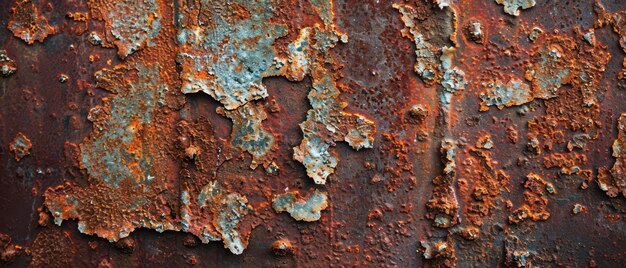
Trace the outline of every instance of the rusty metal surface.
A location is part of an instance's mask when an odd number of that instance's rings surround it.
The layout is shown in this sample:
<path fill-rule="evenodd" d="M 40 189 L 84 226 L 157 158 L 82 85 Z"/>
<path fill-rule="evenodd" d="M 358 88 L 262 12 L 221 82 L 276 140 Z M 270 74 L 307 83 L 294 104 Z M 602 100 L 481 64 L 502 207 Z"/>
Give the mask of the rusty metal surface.
<path fill-rule="evenodd" d="M 454 267 L 618 267 L 626 264 L 626 153 L 626 77 L 626 3 L 620 0 L 491 0 L 485 1 L 421 0 L 238 0 L 224 1 L 202 0 L 7 0 L 0 3 L 0 265 L 41 267 L 96 266 L 106 267 L 167 266 L 325 267 L 329 266 Z"/>

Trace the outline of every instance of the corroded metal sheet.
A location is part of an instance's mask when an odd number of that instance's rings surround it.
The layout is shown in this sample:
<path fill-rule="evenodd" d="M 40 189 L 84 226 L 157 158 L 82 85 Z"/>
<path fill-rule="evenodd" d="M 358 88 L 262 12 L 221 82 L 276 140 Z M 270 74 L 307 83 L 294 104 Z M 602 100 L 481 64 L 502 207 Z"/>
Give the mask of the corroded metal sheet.
<path fill-rule="evenodd" d="M 553 1 L 541 0 L 367 0 L 173 0 L 10 0 L 0 2 L 0 213 L 0 266 L 99 266 L 263 266 L 522 267 L 565 266 L 618 267 L 626 264 L 626 153 L 626 19 L 626 3 L 620 0 Z"/>

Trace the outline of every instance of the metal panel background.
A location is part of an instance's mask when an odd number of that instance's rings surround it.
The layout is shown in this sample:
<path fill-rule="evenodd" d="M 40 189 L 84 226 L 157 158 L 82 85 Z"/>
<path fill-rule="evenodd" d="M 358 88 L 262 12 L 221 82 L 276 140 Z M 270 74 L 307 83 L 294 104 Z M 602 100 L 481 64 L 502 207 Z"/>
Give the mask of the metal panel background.
<path fill-rule="evenodd" d="M 618 267 L 626 261 L 626 188 L 621 168 L 620 115 L 625 112 L 626 5 L 621 0 L 585 1 L 540 0 L 514 17 L 497 1 L 361 1 L 335 0 L 330 11 L 322 9 L 328 1 L 116 1 L 43 0 L 33 1 L 0 1 L 0 47 L 12 61 L 0 61 L 6 67 L 17 66 L 16 72 L 0 78 L 0 227 L 3 265 L 16 266 L 281 266 L 458 266 L 462 267 L 539 266 L 579 266 Z M 239 64 L 251 70 L 276 47 L 276 57 L 292 55 L 288 47 L 305 27 L 338 38 L 315 36 L 310 42 L 332 42 L 310 56 L 308 69 L 261 77 L 268 96 L 244 101 L 267 113 L 261 128 L 275 139 L 271 151 L 258 155 L 259 167 L 251 169 L 255 147 L 247 151 L 234 145 L 238 126 L 259 135 L 246 120 L 263 118 L 244 115 L 239 123 L 216 99 L 203 92 L 183 94 L 184 74 L 194 67 L 178 60 L 182 51 L 209 56 L 211 49 L 181 45 L 178 31 L 195 23 L 214 32 L 206 40 L 223 34 L 254 56 L 239 52 L 231 55 L 249 60 Z M 248 245 L 240 256 L 232 253 L 219 241 L 205 244 L 181 226 L 182 191 L 195 182 L 201 186 L 214 180 L 224 187 L 209 203 L 230 205 L 226 194 L 246 195 L 249 212 L 236 227 Z M 300 126 L 310 109 L 340 116 L 339 133 L 364 117 L 374 123 L 373 143 L 357 151 L 335 133 L 317 132 L 340 160 L 325 184 L 316 184 L 303 165 L 292 156 L 304 137 Z M 94 235 L 83 234 L 77 220 L 67 219 L 57 227 L 51 207 L 72 207 L 72 203 L 62 198 L 82 189 L 96 189 L 77 199 L 103 195 L 111 199 L 79 212 L 63 211 L 97 226 L 120 220 L 115 212 L 139 206 L 126 192 L 154 176 L 146 202 L 161 201 L 137 219 L 164 213 L 178 231 L 155 232 L 154 228 L 139 228 L 117 242 L 108 242 L 118 229 L 96 231 Z M 98 122 L 105 122 L 104 134 L 136 126 L 123 119 L 145 110 L 142 93 L 164 86 L 168 89 L 141 129 L 138 143 L 127 146 L 145 153 L 154 165 L 140 166 L 138 178 L 115 177 L 119 172 L 104 164 L 103 154 L 128 145 L 111 135 L 107 145 L 97 144 Z M 317 190 L 328 195 L 328 206 L 317 221 L 301 222 L 272 208 L 273 197 L 296 189 L 303 200 Z M 319 87 L 336 88 L 342 93 L 319 110 L 306 98 L 321 77 L 332 79 Z M 92 107 L 121 107 L 120 118 L 88 120 Z M 18 161 L 13 148 L 19 132 L 33 144 L 28 154 Z M 32 33 L 57 32 L 30 44 L 13 35 L 22 30 Z M 463 73 L 464 86 L 444 74 L 448 57 L 452 65 Z M 433 80 L 416 70 L 414 64 L 425 61 L 438 70 Z M 234 26 L 264 14 L 271 18 L 251 26 L 249 33 Z M 95 74 L 104 68 L 116 71 L 115 66 L 127 68 L 98 83 Z M 104 189 L 97 175 L 131 183 Z M 420 44 L 420 33 L 433 56 L 415 57 Z M 97 32 L 107 47 L 90 44 L 90 32 Z M 179 138 L 187 135 L 195 138 L 197 152 Z M 292 248 L 283 251 L 273 243 L 288 241 Z M 223 15 L 225 25 L 202 16 Z M 220 63 L 230 70 L 241 70 L 227 60 Z M 86 168 L 85 154 L 91 156 L 95 166 Z M 141 45 L 127 52 L 135 37 Z M 264 28 L 285 26 L 286 33 Z M 131 25 L 150 12 L 155 16 Z M 58 185 L 71 192 L 53 193 Z M 226 71 L 225 77 L 245 75 Z M 140 93 L 124 94 L 129 87 Z M 514 86 L 508 81 L 519 81 L 523 86 Z M 50 29 L 37 16 L 46 18 Z"/>

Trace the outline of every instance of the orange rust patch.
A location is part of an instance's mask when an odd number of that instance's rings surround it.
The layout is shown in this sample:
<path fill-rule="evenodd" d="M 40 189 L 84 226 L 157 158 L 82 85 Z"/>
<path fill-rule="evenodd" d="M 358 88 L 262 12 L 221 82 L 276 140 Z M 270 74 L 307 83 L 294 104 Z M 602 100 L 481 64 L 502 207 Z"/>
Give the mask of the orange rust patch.
<path fill-rule="evenodd" d="M 38 9 L 31 0 L 18 0 L 10 11 L 13 15 L 12 20 L 8 23 L 7 28 L 13 32 L 14 36 L 20 38 L 28 44 L 32 44 L 36 41 L 43 43 L 43 42 L 47 36 L 57 33 L 57 28 L 50 25 L 45 17 L 39 13 Z"/>

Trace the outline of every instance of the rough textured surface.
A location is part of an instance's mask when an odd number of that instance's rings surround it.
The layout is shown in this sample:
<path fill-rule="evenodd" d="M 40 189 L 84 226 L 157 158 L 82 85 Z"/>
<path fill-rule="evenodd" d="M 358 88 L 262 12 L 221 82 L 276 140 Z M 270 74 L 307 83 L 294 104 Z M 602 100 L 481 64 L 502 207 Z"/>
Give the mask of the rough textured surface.
<path fill-rule="evenodd" d="M 504 7 L 504 12 L 510 15 L 517 16 L 519 16 L 520 12 L 520 9 L 527 9 L 532 7 L 536 5 L 536 1 L 534 0 L 496 0 L 497 3 L 503 5 Z"/>
<path fill-rule="evenodd" d="M 105 37 L 103 45 L 108 46 L 114 45 L 118 50 L 118 54 L 121 58 L 125 58 L 139 49 L 148 45 L 154 45 L 153 40 L 158 34 L 161 27 L 160 21 L 162 16 L 159 12 L 159 3 L 153 0 L 136 1 L 132 0 L 115 1 L 105 0 L 89 0 L 88 3 L 93 18 L 97 20 L 101 20 L 105 22 L 104 37 Z M 75 16 L 70 16 L 76 20 Z"/>
<path fill-rule="evenodd" d="M 327 208 L 328 204 L 327 199 L 327 194 L 316 191 L 304 199 L 298 198 L 298 193 L 290 192 L 278 195 L 272 200 L 272 207 L 278 212 L 288 212 L 295 220 L 302 221 L 306 221 L 310 222 L 319 220 L 321 216 L 321 211 Z"/>
<path fill-rule="evenodd" d="M 30 150 L 32 147 L 32 143 L 24 134 L 20 132 L 15 137 L 9 146 L 9 150 L 14 154 L 15 161 L 19 161 L 26 156 L 30 154 Z"/>
<path fill-rule="evenodd" d="M 47 36 L 57 33 L 57 28 L 49 24 L 45 16 L 41 15 L 33 1 L 29 0 L 21 0 L 14 3 L 14 7 L 10 9 L 10 13 L 12 13 L 12 18 L 7 25 L 8 29 L 12 31 L 14 36 L 18 37 L 28 44 L 32 44 L 36 41 L 41 43 L 45 40 Z"/>
<path fill-rule="evenodd" d="M 231 145 L 239 148 L 251 154 L 252 158 L 250 168 L 254 169 L 260 164 L 267 168 L 270 164 L 272 160 L 272 152 L 274 145 L 274 137 L 262 127 L 262 121 L 268 118 L 263 107 L 257 103 L 248 103 L 233 111 L 229 111 L 224 109 L 218 108 L 218 114 L 224 115 L 233 121 L 233 128 L 231 136 Z"/>
<path fill-rule="evenodd" d="M 615 197 L 621 194 L 622 196 L 626 197 L 626 182 L 624 176 L 625 154 L 622 148 L 626 148 L 626 114 L 621 114 L 618 120 L 618 136 L 612 146 L 612 155 L 616 159 L 613 167 L 609 170 L 602 168 L 598 171 L 598 182 L 600 189 L 607 192 L 610 197 Z"/>
<path fill-rule="evenodd" d="M 11 75 L 17 71 L 17 64 L 11 58 L 10 59 L 6 53 L 6 50 L 0 50 L 0 71 L 2 75 L 6 77 Z"/>
<path fill-rule="evenodd" d="M 131 266 L 308 267 L 617 267 L 626 262 L 626 183 L 623 178 L 626 117 L 626 3 L 618 0 L 543 1 L 367 0 L 175 0 L 0 0 L 0 212 L 0 265 L 65 267 L 72 266 L 125 267 Z"/>
<path fill-rule="evenodd" d="M 270 22 L 273 15 L 273 7 L 270 1 L 241 1 L 227 2 L 199 0 L 184 2 L 180 5 L 178 20 L 181 27 L 176 38 L 181 48 L 177 58 L 183 69 L 181 76 L 183 81 L 182 92 L 189 93 L 203 91 L 222 103 L 227 110 L 232 110 L 252 100 L 260 99 L 267 96 L 267 91 L 262 83 L 264 77 L 279 75 L 281 64 L 275 58 L 277 53 L 273 45 L 276 39 L 283 37 L 287 32 L 287 28 L 283 25 Z"/>

